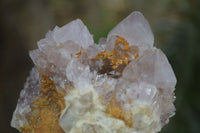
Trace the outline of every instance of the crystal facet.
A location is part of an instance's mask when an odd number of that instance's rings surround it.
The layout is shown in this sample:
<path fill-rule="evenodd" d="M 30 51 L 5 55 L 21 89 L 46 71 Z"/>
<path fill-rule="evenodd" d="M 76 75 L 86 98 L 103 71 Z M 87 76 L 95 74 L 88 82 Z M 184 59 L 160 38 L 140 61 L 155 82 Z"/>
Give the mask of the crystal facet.
<path fill-rule="evenodd" d="M 81 20 L 77 19 L 62 27 L 55 27 L 53 31 L 49 31 L 46 35 L 46 37 L 38 42 L 38 49 L 30 51 L 30 56 L 35 66 L 31 71 L 22 91 L 21 91 L 17 106 L 13 114 L 11 126 L 16 128 L 23 133 L 117 133 L 154 133 L 159 132 L 164 125 L 168 123 L 170 117 L 174 115 L 175 108 L 172 102 L 175 100 L 174 93 L 176 82 L 176 78 L 167 58 L 162 51 L 153 46 L 154 42 L 153 34 L 147 21 L 141 13 L 136 11 L 132 13 L 115 27 L 108 35 L 107 39 L 101 38 L 98 45 L 94 44 L 93 37 Z"/>

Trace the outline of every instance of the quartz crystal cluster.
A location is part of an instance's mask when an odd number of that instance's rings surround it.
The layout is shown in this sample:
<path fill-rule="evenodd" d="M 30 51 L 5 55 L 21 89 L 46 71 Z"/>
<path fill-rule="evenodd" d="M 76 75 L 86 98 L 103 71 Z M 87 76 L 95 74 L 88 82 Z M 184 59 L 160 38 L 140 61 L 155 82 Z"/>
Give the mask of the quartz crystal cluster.
<path fill-rule="evenodd" d="M 45 38 L 38 42 L 38 49 L 30 51 L 30 56 L 35 66 L 33 67 L 21 93 L 11 122 L 11 126 L 16 128 L 23 133 L 154 133 L 159 132 L 164 125 L 168 123 L 170 117 L 174 115 L 175 109 L 173 102 L 175 100 L 174 91 L 176 83 L 176 78 L 172 69 L 164 53 L 159 49 L 153 46 L 154 42 L 154 37 L 148 23 L 142 14 L 136 11 L 132 13 L 117 25 L 114 29 L 109 32 L 107 38 L 101 38 L 99 44 L 95 44 L 92 37 L 87 28 L 80 19 L 75 20 L 61 27 L 56 27 L 47 33 Z"/>

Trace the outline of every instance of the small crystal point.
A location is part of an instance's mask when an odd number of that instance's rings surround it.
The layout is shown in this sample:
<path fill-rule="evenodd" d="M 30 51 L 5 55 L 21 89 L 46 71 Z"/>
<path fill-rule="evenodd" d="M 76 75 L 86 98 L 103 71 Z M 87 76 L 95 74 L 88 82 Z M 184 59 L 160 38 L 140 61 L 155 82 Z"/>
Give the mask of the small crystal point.
<path fill-rule="evenodd" d="M 89 32 L 87 28 L 80 19 L 76 19 L 78 20 L 75 20 L 67 24 L 60 28 L 55 28 L 54 30 L 55 34 L 54 32 L 54 38 L 57 43 L 57 44 L 62 43 L 64 43 L 69 40 L 73 41 L 78 44 L 83 48 L 87 48 L 88 46 L 93 45 L 94 41 L 93 42 L 93 37 Z"/>

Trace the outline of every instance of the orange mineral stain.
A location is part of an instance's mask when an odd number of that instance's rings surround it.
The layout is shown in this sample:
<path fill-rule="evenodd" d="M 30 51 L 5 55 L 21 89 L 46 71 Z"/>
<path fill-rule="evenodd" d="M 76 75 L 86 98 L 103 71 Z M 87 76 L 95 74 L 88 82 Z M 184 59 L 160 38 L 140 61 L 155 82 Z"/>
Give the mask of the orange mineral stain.
<path fill-rule="evenodd" d="M 28 119 L 28 126 L 21 127 L 21 129 L 22 133 L 65 133 L 59 125 L 59 118 L 63 109 L 65 108 L 65 103 L 64 99 L 65 93 L 56 89 L 56 86 L 54 82 L 48 77 L 44 75 L 42 75 L 42 80 L 40 85 L 41 89 L 38 100 L 34 100 L 33 103 L 34 103 L 34 107 L 32 110 L 31 114 Z"/>
<path fill-rule="evenodd" d="M 116 69 L 121 65 L 126 65 L 135 58 L 137 58 L 139 55 L 139 51 L 137 46 L 130 46 L 128 42 L 123 37 L 117 36 L 116 35 L 117 39 L 115 41 L 115 45 L 113 50 L 110 52 L 105 51 L 101 52 L 93 59 L 91 60 L 94 61 L 98 59 L 103 60 L 104 60 L 108 59 L 112 64 L 112 69 Z M 131 55 L 132 53 L 132 57 Z"/>
<path fill-rule="evenodd" d="M 126 125 L 131 128 L 133 124 L 133 119 L 131 111 L 127 110 L 124 110 L 122 106 L 118 104 L 116 99 L 113 94 L 111 100 L 109 103 L 108 105 L 107 103 L 106 113 L 107 113 L 112 117 L 117 118 L 115 119 L 119 119 L 123 121 L 124 121 L 125 125 Z"/>

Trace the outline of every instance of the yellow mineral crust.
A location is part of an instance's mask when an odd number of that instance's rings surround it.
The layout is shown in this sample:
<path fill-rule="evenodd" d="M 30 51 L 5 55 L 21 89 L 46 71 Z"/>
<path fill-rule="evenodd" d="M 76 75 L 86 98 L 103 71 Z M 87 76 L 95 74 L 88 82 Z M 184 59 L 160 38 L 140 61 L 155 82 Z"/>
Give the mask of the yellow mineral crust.
<path fill-rule="evenodd" d="M 133 117 L 132 117 L 133 115 L 131 111 L 132 110 L 124 110 L 122 106 L 123 105 L 118 104 L 116 99 L 114 95 L 112 95 L 111 100 L 107 105 L 106 112 L 107 113 L 112 117 L 117 118 L 115 119 L 119 119 L 123 121 L 124 121 L 125 125 L 129 127 L 130 128 L 132 128 L 133 124 Z"/>
<path fill-rule="evenodd" d="M 110 52 L 105 51 L 101 52 L 93 59 L 91 60 L 94 61 L 98 59 L 103 60 L 104 60 L 108 59 L 112 64 L 112 69 L 116 69 L 121 65 L 126 65 L 135 58 L 137 58 L 139 56 L 138 51 L 139 51 L 137 46 L 129 46 L 129 44 L 123 37 L 117 36 L 116 35 L 117 39 L 115 41 L 115 45 L 113 50 Z M 132 54 L 133 54 L 134 58 L 129 55 Z"/>
<path fill-rule="evenodd" d="M 54 82 L 46 76 L 44 75 L 42 75 L 42 81 L 40 85 L 41 89 L 38 100 L 33 100 L 34 106 L 31 113 L 31 114 L 28 118 L 28 126 L 21 127 L 21 129 L 22 133 L 65 133 L 59 125 L 59 119 L 62 111 L 65 107 L 65 103 L 64 98 L 65 95 L 64 92 L 60 91 L 57 90 Z"/>

